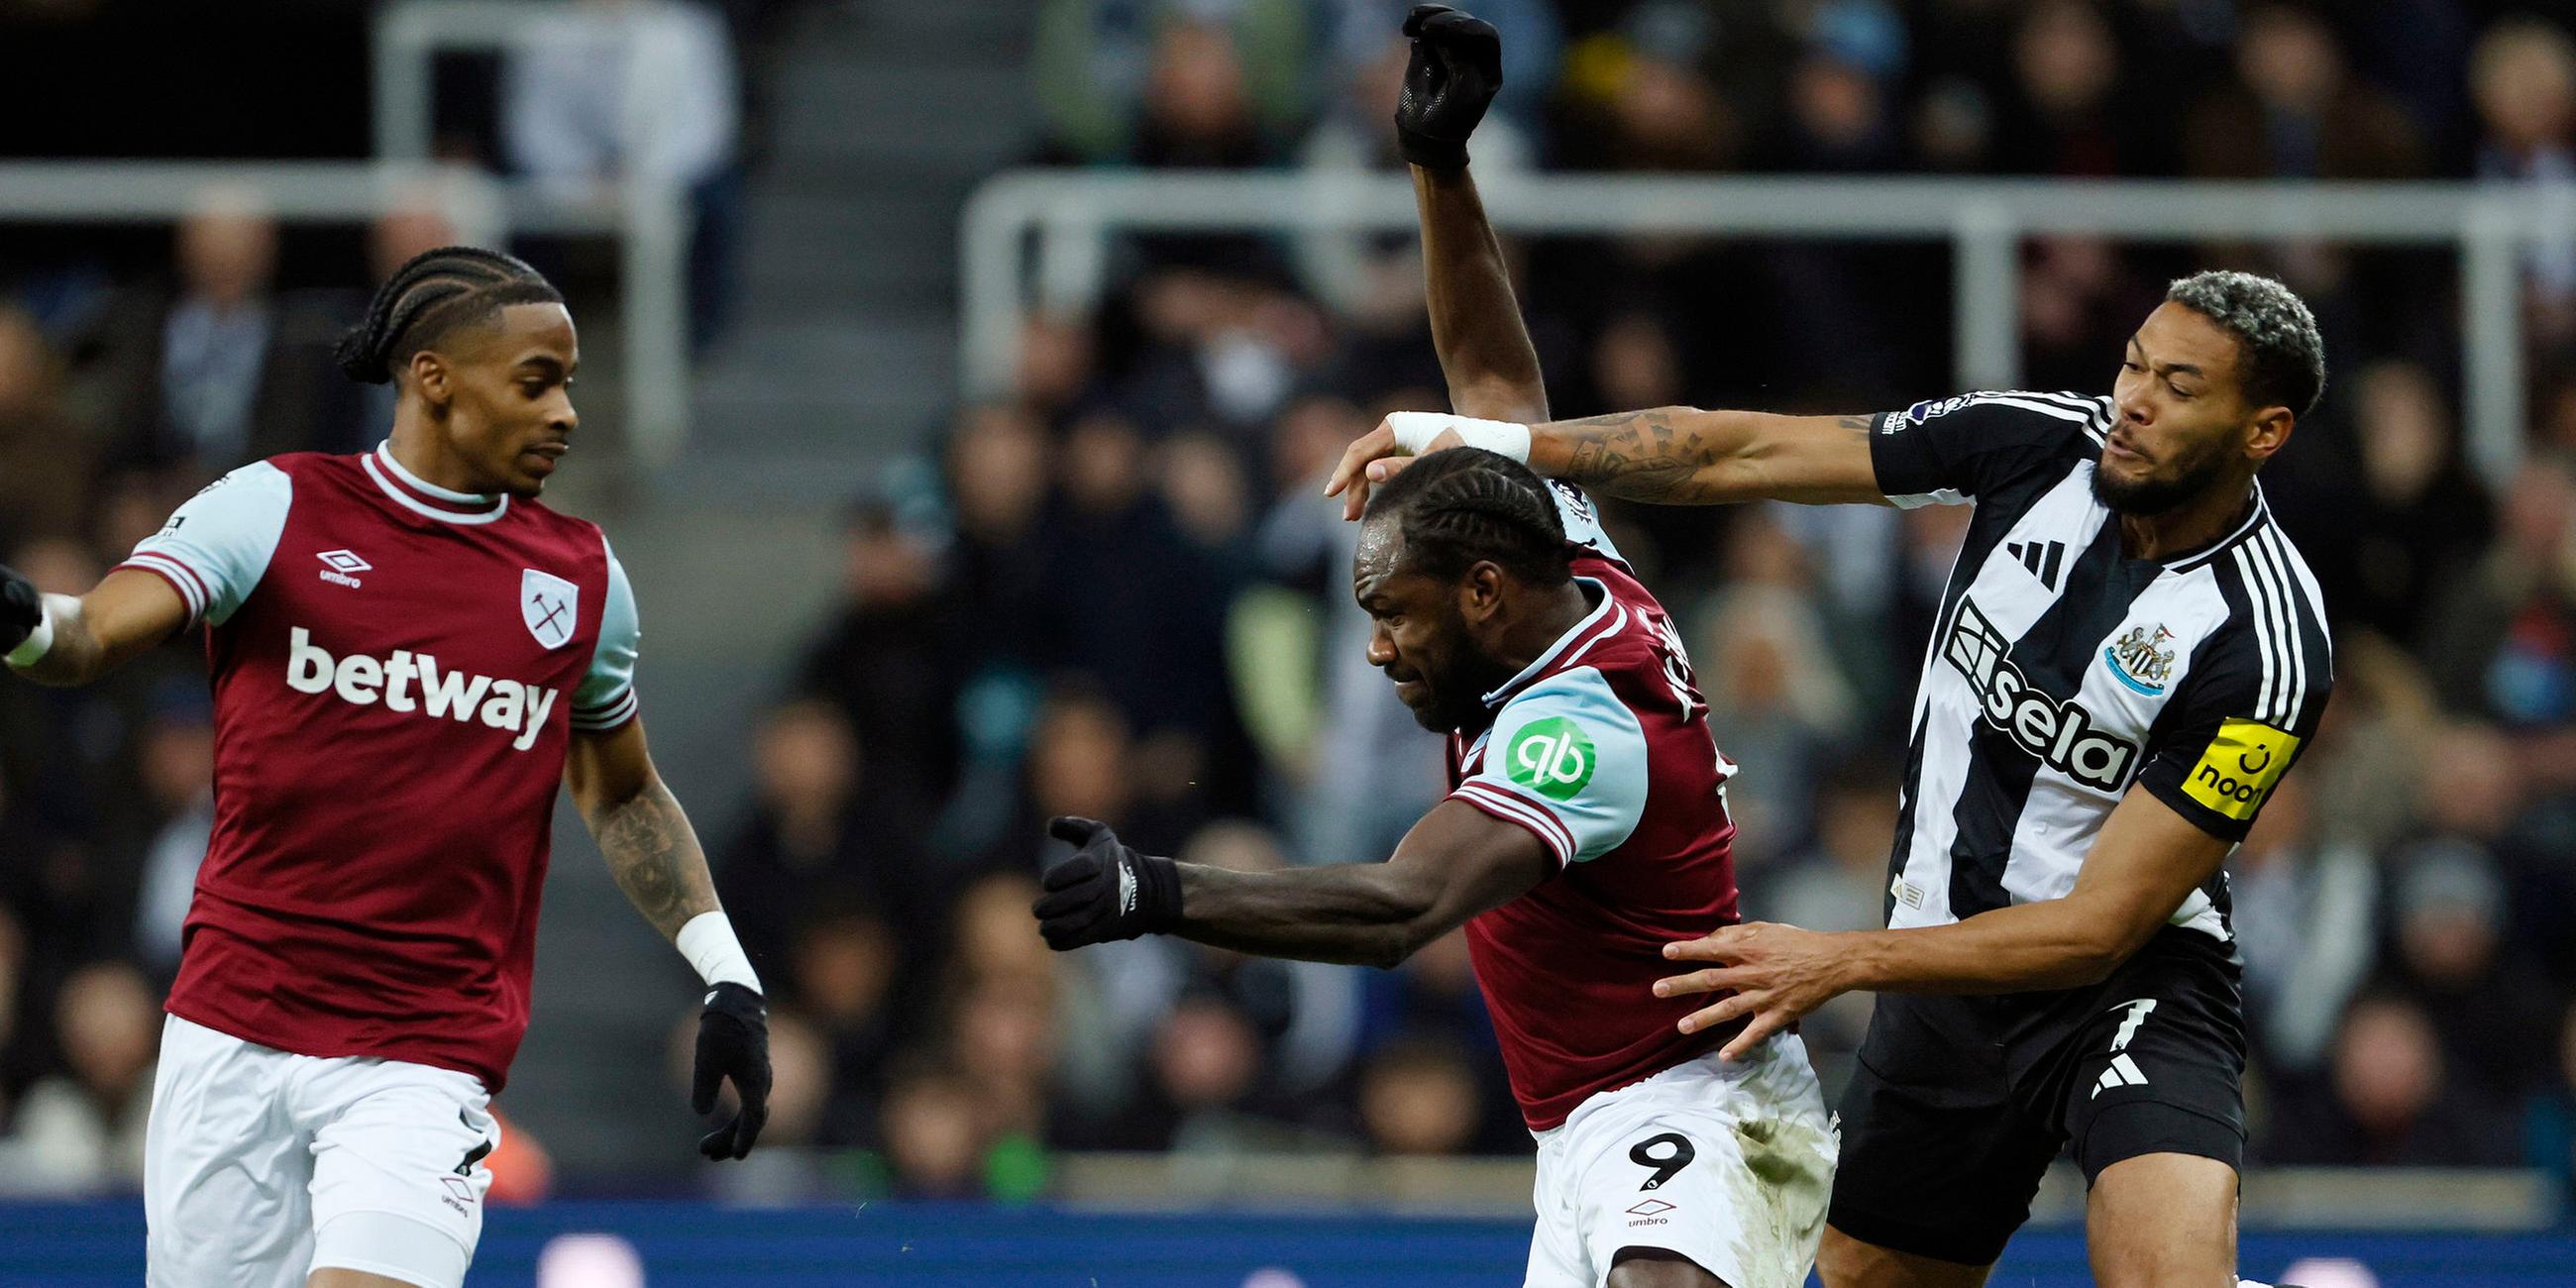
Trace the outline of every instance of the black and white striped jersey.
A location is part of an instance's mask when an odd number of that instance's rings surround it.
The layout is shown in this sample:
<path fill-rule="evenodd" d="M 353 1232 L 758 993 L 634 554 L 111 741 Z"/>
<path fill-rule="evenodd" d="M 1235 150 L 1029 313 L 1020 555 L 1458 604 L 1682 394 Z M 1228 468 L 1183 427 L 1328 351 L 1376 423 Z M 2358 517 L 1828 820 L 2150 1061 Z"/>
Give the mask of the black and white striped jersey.
<path fill-rule="evenodd" d="M 2164 560 L 2124 558 L 2114 517 L 2091 490 L 2097 460 L 2114 416 L 2110 398 L 2002 391 L 1931 401 L 1878 418 L 1871 445 L 1878 486 L 1899 506 L 1972 503 L 1977 508 L 1943 597 L 1912 709 L 1901 817 L 1892 857 L 1890 926 L 1942 925 L 1989 909 L 2067 895 L 2104 820 L 2126 791 L 2138 784 L 2214 836 L 2239 841 L 2315 729 L 2331 687 L 2331 653 L 2318 586 L 2256 489 L 2244 519 L 2213 545 Z M 2173 923 L 2229 940 L 2224 874 L 2184 901 Z"/>

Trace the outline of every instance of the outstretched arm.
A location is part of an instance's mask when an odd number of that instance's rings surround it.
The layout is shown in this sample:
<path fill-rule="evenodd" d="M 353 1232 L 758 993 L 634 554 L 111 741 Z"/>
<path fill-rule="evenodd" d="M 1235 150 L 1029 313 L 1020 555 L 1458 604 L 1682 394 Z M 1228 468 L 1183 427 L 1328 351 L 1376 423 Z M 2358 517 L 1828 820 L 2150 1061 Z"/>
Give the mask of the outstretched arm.
<path fill-rule="evenodd" d="M 1720 963 L 1656 983 L 1658 997 L 1722 991 L 1730 995 L 1680 1021 L 1686 1033 L 1753 1016 L 1751 1023 L 1725 1050 L 1731 1059 L 1843 991 L 1989 994 L 2079 987 L 2100 982 L 2144 945 L 2218 869 L 2234 844 L 2207 832 L 2143 787 L 2133 787 L 2105 821 L 2069 895 L 1979 913 L 1949 925 L 1827 934 L 1781 925 L 1750 923 L 1722 929 L 1702 939 L 1666 945 L 1665 956 L 1676 961 Z"/>
<path fill-rule="evenodd" d="M 1872 461 L 1870 415 L 1796 416 L 1675 406 L 1525 426 L 1528 437 L 1527 462 L 1540 473 L 1577 483 L 1604 495 L 1651 503 L 1702 505 L 1770 499 L 1808 504 L 1887 503 Z M 1404 467 L 1411 455 L 1480 443 L 1474 435 L 1514 427 L 1472 424 L 1445 430 L 1428 418 L 1411 418 L 1401 434 L 1395 421 L 1383 423 L 1347 448 L 1325 491 L 1345 498 L 1345 517 L 1357 518 L 1371 488 Z"/>
<path fill-rule="evenodd" d="M 18 614 L 9 639 L 10 665 L 27 679 L 50 686 L 74 686 L 88 684 L 172 636 L 187 623 L 188 607 L 177 592 L 158 575 L 135 569 L 113 570 L 87 596 L 46 595 L 39 602 L 31 585 L 13 571 L 0 566 L 0 593 Z"/>
<path fill-rule="evenodd" d="M 1245 873 L 1146 856 L 1120 843 L 1107 827 L 1085 820 L 1059 819 L 1050 831 L 1080 847 L 1074 857 L 1047 871 L 1045 895 L 1034 908 L 1049 943 L 1059 949 L 1161 932 L 1222 948 L 1263 956 L 1390 967 L 1469 919 L 1537 887 L 1554 871 L 1555 859 L 1533 833 L 1454 799 L 1437 805 L 1410 831 L 1389 861 Z"/>
<path fill-rule="evenodd" d="M 1401 29 L 1412 43 L 1395 121 L 1399 150 L 1408 160 L 1422 236 L 1427 297 L 1436 353 L 1441 361 L 1453 408 L 1464 416 L 1519 422 L 1544 420 L 1548 412 L 1537 358 L 1523 325 L 1497 240 L 1470 175 L 1467 142 L 1503 83 L 1499 33 L 1485 20 L 1442 6 L 1424 5 L 1411 11 Z"/>
<path fill-rule="evenodd" d="M 1754 412 L 1667 407 L 1532 426 L 1531 466 L 1541 472 L 1630 500 L 1672 504 L 1715 504 L 1767 499 L 1812 504 L 1886 502 L 1876 480 L 1869 443 L 1874 416 L 1788 416 Z"/>
<path fill-rule="evenodd" d="M 1548 408 L 1537 354 L 1529 339 L 1509 279 L 1501 249 L 1468 169 L 1438 170 L 1410 166 L 1422 235 L 1427 297 L 1434 342 L 1455 411 L 1466 416 L 1524 423 L 1546 420 Z"/>

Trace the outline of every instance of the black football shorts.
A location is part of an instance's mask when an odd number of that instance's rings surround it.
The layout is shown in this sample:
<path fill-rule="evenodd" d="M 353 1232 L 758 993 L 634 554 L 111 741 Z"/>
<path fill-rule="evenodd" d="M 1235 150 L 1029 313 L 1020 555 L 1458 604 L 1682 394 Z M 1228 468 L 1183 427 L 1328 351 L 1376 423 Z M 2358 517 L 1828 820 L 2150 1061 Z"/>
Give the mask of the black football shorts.
<path fill-rule="evenodd" d="M 2084 989 L 1994 997 L 1881 995 L 1840 1110 L 1842 1147 L 1828 1221 L 1847 1236 L 1889 1249 L 1969 1265 L 1992 1264 L 2022 1223 L 2047 1165 L 2067 1149 L 2090 1182 L 2114 1162 L 2151 1153 L 2195 1154 L 2241 1168 L 2245 1134 L 2241 1083 L 2246 1051 L 2239 969 L 2228 946 L 2195 931 L 2167 927 L 2102 984 Z"/>

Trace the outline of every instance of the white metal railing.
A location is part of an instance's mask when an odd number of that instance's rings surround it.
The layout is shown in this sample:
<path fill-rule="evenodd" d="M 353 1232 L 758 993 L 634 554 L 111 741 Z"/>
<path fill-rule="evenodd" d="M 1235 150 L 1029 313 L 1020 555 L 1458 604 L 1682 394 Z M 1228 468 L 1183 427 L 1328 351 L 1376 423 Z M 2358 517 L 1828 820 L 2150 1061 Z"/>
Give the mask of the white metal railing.
<path fill-rule="evenodd" d="M 2576 197 L 2562 191 L 2456 183 L 2376 183 L 1734 178 L 1501 174 L 1483 182 L 1484 200 L 1497 227 L 1517 233 L 1571 235 L 1670 234 L 1837 240 L 1928 240 L 1949 242 L 1955 274 L 1950 323 L 1955 342 L 1955 380 L 1961 389 L 2016 387 L 2020 383 L 2019 244 L 2030 235 L 2090 235 L 2133 241 L 2263 240 L 2457 247 L 2460 255 L 2467 455 L 2484 478 L 2499 481 L 2521 460 L 2525 410 L 2520 256 L 2542 238 L 2576 239 Z M 961 365 L 970 398 L 994 395 L 1008 385 L 1030 281 L 1043 307 L 1087 304 L 1103 289 L 1111 235 L 1127 231 L 1232 230 L 1303 234 L 1411 229 L 1416 221 L 1410 187 L 1399 177 L 1341 172 L 1272 174 L 1031 170 L 1005 173 L 986 182 L 968 202 L 961 230 Z"/>
<path fill-rule="evenodd" d="M 519 232 L 611 233 L 620 239 L 626 435 L 642 462 L 667 465 L 687 438 L 690 404 L 686 255 L 693 219 L 679 186 L 631 165 L 613 191 L 599 199 L 566 199 L 531 186 L 512 184 L 514 223 Z M 375 25 L 373 54 L 375 147 L 379 159 L 418 162 L 430 157 L 433 141 L 433 59 L 443 51 L 507 51 L 523 41 L 545 40 L 552 8 L 504 0 L 407 0 L 384 11 Z M 646 96 L 636 95 L 637 153 L 650 153 L 649 133 L 660 125 Z"/>

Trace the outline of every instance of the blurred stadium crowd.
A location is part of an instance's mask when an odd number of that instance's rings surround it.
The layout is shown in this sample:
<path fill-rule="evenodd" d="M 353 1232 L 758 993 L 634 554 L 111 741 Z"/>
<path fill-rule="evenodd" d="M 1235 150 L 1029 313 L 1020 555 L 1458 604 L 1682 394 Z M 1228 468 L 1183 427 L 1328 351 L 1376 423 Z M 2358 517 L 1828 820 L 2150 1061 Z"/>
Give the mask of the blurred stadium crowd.
<path fill-rule="evenodd" d="M 1030 319 L 1011 396 L 958 409 L 920 457 L 894 463 L 849 512 L 844 602 L 811 636 L 752 737 L 753 798 L 695 802 L 727 905 L 777 1004 L 775 1142 L 848 1147 L 846 1183 L 918 1195 L 1043 1193 L 1055 1150 L 1526 1152 L 1457 936 L 1391 973 L 1275 963 L 1158 939 L 1050 956 L 1027 919 L 1050 814 L 1101 817 L 1142 848 L 1240 868 L 1381 858 L 1441 788 L 1438 752 L 1367 665 L 1346 579 L 1352 533 L 1318 495 L 1327 465 L 1384 410 L 1443 405 L 1410 239 L 1172 237 L 1125 242 L 1115 292 L 1095 311 Z M 2253 1155 L 2268 1164 L 2576 1165 L 2576 242 L 2540 247 L 2527 261 L 2532 425 L 2511 477 L 2482 480 L 2463 464 L 2452 257 L 2307 243 L 2157 249 L 2044 238 L 2024 248 L 2025 365 L 2033 387 L 2105 390 L 2122 340 L 2182 270 L 2237 265 L 2282 276 L 2314 304 L 2335 366 L 2325 404 L 2263 478 L 2337 617 L 2338 693 L 2315 749 L 2234 861 L 2255 1048 Z M 1476 144 L 1478 169 L 2485 180 L 2576 196 L 2576 5 L 2415 0 L 2314 8 L 2211 0 L 1788 0 L 1773 4 L 1484 0 L 1506 39 L 1507 92 Z M 208 705 L 192 650 L 177 646 L 92 691 L 0 690 L 0 1187 L 71 1192 L 133 1185 L 162 987 L 210 815 Z M 204 478 L 272 451 L 372 443 L 387 413 L 328 369 L 328 337 L 358 304 L 355 256 L 343 293 L 276 290 L 277 230 L 240 194 L 213 194 L 158 264 L 92 281 L 6 256 L 0 301 L 0 520 L 10 561 L 53 591 L 80 590 Z M 1883 902 L 1902 712 L 1964 512 L 1612 509 L 1621 543 L 1684 624 L 1721 744 L 1744 768 L 1732 791 L 1747 915 L 1830 929 L 1876 925 Z M 1557 238 L 1514 248 L 1558 415 L 1675 403 L 1843 412 L 1893 409 L 1949 390 L 1947 257 L 1920 247 Z M 1390 0 L 1046 0 L 1029 73 L 1046 134 L 1033 159 L 1094 166 L 1394 168 L 1388 118 L 1404 57 Z M 739 35 L 757 134 L 760 38 L 777 5 L 694 12 L 724 98 Z M 1867 999 L 1843 999 L 1804 1027 L 1833 1090 L 1867 1021 Z M 426 216 L 392 216 L 372 232 L 372 273 L 442 236 Z M 718 137 L 692 177 L 716 204 L 736 141 Z M 512 138 L 507 73 L 491 138 Z"/>

